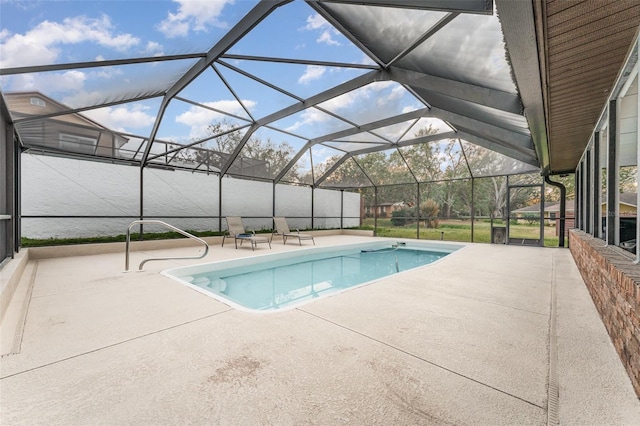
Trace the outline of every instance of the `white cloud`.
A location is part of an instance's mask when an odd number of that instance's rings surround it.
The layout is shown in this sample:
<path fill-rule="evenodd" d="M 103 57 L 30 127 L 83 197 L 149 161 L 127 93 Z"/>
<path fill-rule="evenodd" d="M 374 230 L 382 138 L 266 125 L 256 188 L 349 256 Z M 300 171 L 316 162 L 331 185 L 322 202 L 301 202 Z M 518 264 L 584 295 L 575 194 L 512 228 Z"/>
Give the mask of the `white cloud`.
<path fill-rule="evenodd" d="M 58 73 L 21 74 L 13 76 L 9 76 L 6 85 L 14 90 L 28 91 L 32 90 L 39 91 L 43 88 L 54 88 L 58 91 L 62 91 L 69 90 L 74 91 L 82 88 L 86 79 L 86 73 L 79 71 L 74 70 Z"/>
<path fill-rule="evenodd" d="M 419 107 L 415 105 L 410 105 L 403 107 L 403 108 L 401 112 L 403 114 L 411 112 L 416 110 L 424 106 Z"/>
<path fill-rule="evenodd" d="M 89 42 L 120 51 L 125 51 L 139 43 L 139 39 L 130 34 L 113 34 L 114 29 L 108 16 L 104 15 L 100 18 L 93 19 L 82 16 L 64 19 L 62 23 L 45 21 L 24 34 L 16 34 L 10 35 L 4 30 L 2 34 L 0 48 L 1 67 L 9 67 L 56 63 L 61 51 L 61 45 Z"/>
<path fill-rule="evenodd" d="M 189 138 L 200 138 L 207 135 L 207 127 L 212 124 L 222 120 L 227 116 L 208 109 L 192 106 L 189 110 L 177 116 L 174 120 L 178 123 L 185 124 L 191 128 Z M 244 115 L 244 110 L 240 104 L 234 100 L 223 100 L 219 101 L 203 103 L 203 105 L 233 114 L 238 115 Z M 241 102 L 250 110 L 256 106 L 256 101 L 244 100 Z"/>
<path fill-rule="evenodd" d="M 394 101 L 400 99 L 405 92 L 403 87 L 392 81 L 381 81 L 372 83 L 324 102 L 321 104 L 331 111 L 336 112 L 350 108 L 356 105 L 361 105 L 365 102 L 370 105 L 370 99 L 373 98 L 378 110 L 383 109 L 388 105 L 394 105 Z M 388 94 L 380 93 L 391 88 Z M 368 107 L 364 109 L 372 109 Z"/>
<path fill-rule="evenodd" d="M 95 105 L 100 104 L 104 102 L 106 97 L 104 92 L 96 91 L 89 91 L 85 90 L 81 87 L 76 87 L 78 88 L 68 90 L 73 93 L 63 98 L 62 99 L 62 103 L 69 106 L 73 108 Z"/>
<path fill-rule="evenodd" d="M 121 105 L 114 107 L 107 107 L 84 112 L 84 115 L 104 126 L 112 130 L 124 132 L 129 132 L 129 129 L 138 129 L 147 127 L 153 125 L 155 119 L 155 115 L 149 114 L 150 107 L 142 105 Z"/>
<path fill-rule="evenodd" d="M 313 15 L 311 15 L 307 17 L 307 24 L 304 28 L 304 29 L 309 30 L 315 30 L 330 26 L 330 25 L 321 15 L 317 14 Z"/>
<path fill-rule="evenodd" d="M 323 102 L 317 105 L 334 113 L 339 114 L 359 124 L 363 124 L 378 120 L 383 117 L 395 115 L 401 112 L 407 112 L 416 109 L 414 101 L 412 105 L 406 105 L 407 99 L 404 87 L 392 81 L 381 81 L 372 83 Z M 297 121 L 285 130 L 293 132 L 305 126 L 312 126 L 329 121 L 331 117 L 314 108 L 309 108 L 302 113 Z M 323 133 L 329 133 L 337 129 L 334 123 L 328 123 L 329 130 L 324 125 Z"/>
<path fill-rule="evenodd" d="M 104 80 L 109 80 L 115 77 L 120 77 L 125 73 L 121 69 L 108 67 L 106 68 L 98 68 L 97 71 L 88 73 L 88 78 L 98 77 Z"/>
<path fill-rule="evenodd" d="M 307 65 L 305 72 L 298 80 L 298 84 L 305 84 L 318 79 L 325 73 L 325 68 L 320 66 L 314 65 Z"/>
<path fill-rule="evenodd" d="M 349 92 L 324 102 L 321 105 L 330 111 L 335 112 L 346 109 L 353 105 L 357 100 L 367 95 L 367 90 L 354 90 L 356 91 Z"/>
<path fill-rule="evenodd" d="M 333 39 L 330 30 L 325 30 L 321 34 L 316 41 L 319 43 L 325 43 L 329 45 L 340 45 L 340 43 Z"/>
<path fill-rule="evenodd" d="M 324 164 L 324 168 L 326 171 L 327 162 L 330 158 L 338 155 L 342 157 L 343 153 L 337 150 L 328 147 L 324 145 L 316 145 L 312 148 L 313 160 L 314 164 L 318 167 Z"/>
<path fill-rule="evenodd" d="M 178 11 L 175 13 L 168 12 L 167 18 L 161 21 L 156 28 L 168 38 L 188 36 L 189 31 L 207 31 L 210 26 L 220 27 L 224 28 L 228 25 L 218 19 L 221 14 L 224 7 L 227 3 L 233 4 L 234 0 L 203 1 L 201 0 L 174 0 L 178 5 Z"/>
<path fill-rule="evenodd" d="M 3 30 L 0 30 L 0 41 L 2 41 L 7 38 L 8 38 L 10 34 L 9 30 L 5 29 L 1 29 Z"/>
<path fill-rule="evenodd" d="M 324 43 L 330 45 L 335 45 L 337 46 L 341 44 L 333 38 L 334 35 L 338 35 L 339 33 L 336 29 L 327 22 L 323 17 L 318 14 L 307 16 L 307 22 L 303 29 L 310 31 L 321 31 L 320 36 L 315 40 L 319 43 Z"/>
<path fill-rule="evenodd" d="M 190 26 L 189 22 L 180 21 L 184 18 L 181 18 L 176 15 L 169 13 L 168 18 L 161 22 L 157 27 L 159 31 L 163 33 L 166 37 L 170 38 L 177 37 L 183 37 L 187 36 L 189 32 Z"/>
<path fill-rule="evenodd" d="M 293 132 L 301 127 L 305 125 L 311 124 L 315 124 L 325 122 L 329 120 L 331 117 L 315 108 L 307 108 L 301 115 L 301 119 L 297 121 L 292 125 L 284 129 L 290 132 Z"/>
<path fill-rule="evenodd" d="M 164 54 L 163 50 L 163 46 L 156 42 L 150 41 L 149 41 L 146 46 L 145 50 L 145 54 L 155 56 L 160 56 Z"/>
<path fill-rule="evenodd" d="M 379 107 L 381 107 L 388 103 L 393 102 L 402 98 L 406 92 L 403 86 L 399 85 L 393 87 L 387 96 L 382 96 L 377 98 L 376 102 Z M 394 82 L 389 82 L 392 83 Z"/>
<path fill-rule="evenodd" d="M 352 107 L 360 100 L 369 96 L 368 94 L 371 89 L 366 86 L 360 89 L 349 92 L 323 102 L 318 105 L 324 108 L 335 113 L 346 110 Z M 301 119 L 285 130 L 292 132 L 305 125 L 312 125 L 328 121 L 330 116 L 314 108 L 310 108 L 301 113 Z"/>

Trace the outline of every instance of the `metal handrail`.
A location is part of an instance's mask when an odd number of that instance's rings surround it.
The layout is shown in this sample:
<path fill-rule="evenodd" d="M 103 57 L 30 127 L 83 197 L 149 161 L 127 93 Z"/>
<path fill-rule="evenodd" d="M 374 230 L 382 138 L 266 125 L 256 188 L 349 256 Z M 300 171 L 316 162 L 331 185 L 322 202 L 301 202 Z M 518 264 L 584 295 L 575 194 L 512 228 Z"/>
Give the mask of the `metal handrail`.
<path fill-rule="evenodd" d="M 185 236 L 193 239 L 203 244 L 205 247 L 204 253 L 202 255 L 195 257 L 181 257 L 159 258 L 151 258 L 143 260 L 140 264 L 138 270 L 141 271 L 144 264 L 150 261 L 166 260 L 185 259 L 200 259 L 206 256 L 209 249 L 209 245 L 204 240 L 178 228 L 165 222 L 157 220 L 135 220 L 128 226 L 126 234 L 126 244 L 125 267 L 125 273 L 129 270 L 130 235 L 132 227 L 139 224 L 153 224 L 162 225 Z"/>

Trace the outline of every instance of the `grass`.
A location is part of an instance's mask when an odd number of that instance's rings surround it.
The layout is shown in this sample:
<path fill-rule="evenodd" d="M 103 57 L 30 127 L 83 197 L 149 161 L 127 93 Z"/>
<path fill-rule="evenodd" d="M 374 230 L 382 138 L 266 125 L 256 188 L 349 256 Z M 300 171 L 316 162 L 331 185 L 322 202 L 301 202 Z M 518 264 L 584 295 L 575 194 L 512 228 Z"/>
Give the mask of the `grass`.
<path fill-rule="evenodd" d="M 427 228 L 421 222 L 419 238 L 427 240 L 439 240 L 463 242 L 471 242 L 471 222 L 467 220 L 444 220 L 439 223 L 439 228 Z M 56 238 L 42 239 L 22 238 L 22 247 L 37 247 L 63 245 L 88 244 L 118 242 L 125 242 L 126 238 L 125 234 L 124 235 L 81 238 Z M 393 226 L 390 219 L 377 219 L 377 235 L 384 237 L 415 239 L 417 230 L 416 223 L 404 226 Z M 491 239 L 491 221 L 481 220 L 474 222 L 473 242 L 490 243 Z M 517 238 L 528 238 L 537 239 L 539 234 L 539 225 L 515 224 L 510 226 L 511 236 Z M 145 232 L 142 240 L 153 240 L 187 238 L 177 232 L 151 233 Z M 544 227 L 544 245 L 548 247 L 558 247 L 558 240 L 554 227 Z M 188 230 L 187 232 L 199 237 L 220 236 L 225 232 L 203 231 L 196 231 Z M 374 220 L 370 218 L 365 220 L 363 224 L 355 229 L 374 230 Z M 131 241 L 139 241 L 140 233 L 131 233 Z M 271 230 L 261 229 L 255 233 L 270 233 Z M 504 221 L 494 221 L 495 225 L 504 226 Z"/>
<path fill-rule="evenodd" d="M 437 228 L 427 228 L 421 222 L 419 239 L 465 242 L 471 242 L 471 222 L 467 220 L 441 220 Z M 416 238 L 417 230 L 416 222 L 403 226 L 392 226 L 390 219 L 377 219 L 377 235 L 384 237 L 407 238 Z M 531 224 L 510 224 L 510 233 L 512 238 L 539 239 L 539 224 Z M 490 221 L 481 220 L 474 223 L 473 236 L 473 242 L 491 243 L 491 225 Z M 546 226 L 544 230 L 544 246 L 549 247 L 558 247 L 558 238 L 555 234 L 556 228 Z M 365 220 L 363 226 L 374 228 L 374 220 L 370 218 Z M 495 220 L 493 225 L 504 226 L 504 221 Z"/>

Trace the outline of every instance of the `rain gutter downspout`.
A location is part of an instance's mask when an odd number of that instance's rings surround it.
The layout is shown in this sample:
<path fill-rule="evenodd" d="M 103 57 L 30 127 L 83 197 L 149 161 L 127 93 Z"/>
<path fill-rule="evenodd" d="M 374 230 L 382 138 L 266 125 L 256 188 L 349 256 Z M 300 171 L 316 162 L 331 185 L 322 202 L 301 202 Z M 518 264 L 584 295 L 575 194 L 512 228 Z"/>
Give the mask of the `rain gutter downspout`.
<path fill-rule="evenodd" d="M 546 183 L 550 185 L 555 186 L 560 189 L 560 214 L 559 235 L 559 239 L 558 243 L 559 247 L 564 247 L 565 224 L 566 214 L 566 187 L 562 183 L 556 182 L 550 180 L 549 176 L 545 176 L 544 179 Z"/>

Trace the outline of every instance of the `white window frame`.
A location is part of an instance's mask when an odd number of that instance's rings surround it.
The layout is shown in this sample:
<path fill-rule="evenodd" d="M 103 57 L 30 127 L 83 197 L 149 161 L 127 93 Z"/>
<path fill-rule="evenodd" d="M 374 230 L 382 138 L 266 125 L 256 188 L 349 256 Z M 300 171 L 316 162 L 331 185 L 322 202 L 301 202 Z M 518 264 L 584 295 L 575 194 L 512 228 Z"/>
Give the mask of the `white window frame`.
<path fill-rule="evenodd" d="M 42 99 L 38 97 L 30 97 L 30 104 L 35 106 L 42 107 L 42 108 L 46 107 L 46 102 Z"/>
<path fill-rule="evenodd" d="M 87 153 L 88 154 L 93 154 L 97 143 L 97 139 L 86 136 L 70 134 L 61 132 L 58 139 L 59 149 L 66 151 Z"/>

